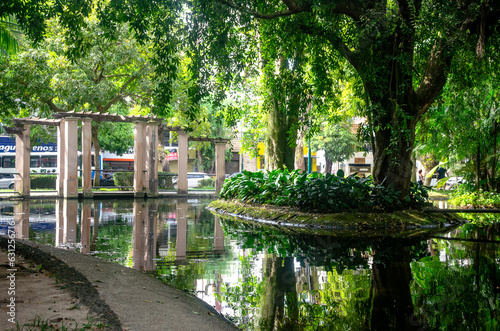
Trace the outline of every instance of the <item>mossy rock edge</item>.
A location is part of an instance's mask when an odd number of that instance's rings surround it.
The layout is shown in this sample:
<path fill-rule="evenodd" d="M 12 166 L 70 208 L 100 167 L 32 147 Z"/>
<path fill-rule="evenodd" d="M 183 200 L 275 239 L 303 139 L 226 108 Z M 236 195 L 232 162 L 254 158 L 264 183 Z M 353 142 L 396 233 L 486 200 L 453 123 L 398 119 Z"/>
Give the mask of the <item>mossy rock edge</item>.
<path fill-rule="evenodd" d="M 392 213 L 374 213 L 348 212 L 327 214 L 307 213 L 291 208 L 268 205 L 255 205 L 247 204 L 237 201 L 216 200 L 210 204 L 209 209 L 221 215 L 233 216 L 242 221 L 282 228 L 293 228 L 293 232 L 334 232 L 338 234 L 357 232 L 392 232 L 401 235 L 407 231 L 416 232 L 454 227 L 464 224 L 468 221 L 454 213 L 432 213 L 424 211 L 414 210 L 399 211 Z"/>

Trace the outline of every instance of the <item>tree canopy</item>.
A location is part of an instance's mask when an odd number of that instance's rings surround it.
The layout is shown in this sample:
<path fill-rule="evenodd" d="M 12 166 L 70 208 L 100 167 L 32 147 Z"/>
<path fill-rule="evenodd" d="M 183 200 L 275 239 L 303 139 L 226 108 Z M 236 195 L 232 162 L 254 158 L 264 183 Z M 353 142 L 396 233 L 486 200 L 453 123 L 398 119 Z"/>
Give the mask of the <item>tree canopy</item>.
<path fill-rule="evenodd" d="M 488 56 L 485 45 L 499 23 L 500 4 L 492 1 L 469 1 L 463 2 L 430 1 L 246 1 L 237 3 L 228 1 L 191 1 L 192 40 L 196 40 L 196 53 L 200 63 L 211 63 L 207 58 L 214 58 L 219 69 L 215 74 L 214 81 L 231 82 L 240 78 L 250 59 L 257 61 L 264 60 L 255 57 L 254 44 L 271 54 L 283 48 L 282 58 L 294 64 L 294 46 L 307 39 L 304 56 L 312 59 L 309 74 L 312 78 L 311 93 L 318 102 L 324 100 L 323 95 L 331 90 L 329 75 L 337 66 L 339 57 L 347 60 L 360 78 L 368 102 L 364 111 L 374 133 L 374 162 L 373 173 L 375 182 L 394 187 L 405 195 L 409 190 L 412 167 L 411 155 L 414 145 L 415 126 L 441 92 L 447 80 L 451 61 L 461 48 L 471 43 L 477 45 L 477 55 L 483 57 Z M 262 33 L 283 43 L 274 43 L 274 48 L 266 49 L 258 44 L 257 36 Z M 205 68 L 198 67 L 201 77 L 214 76 L 214 71 L 209 66 Z"/>
<path fill-rule="evenodd" d="M 496 36 L 500 13 L 500 3 L 488 0 L 452 2 L 445 0 L 421 1 L 344 0 L 336 1 L 286 0 L 206 1 L 202 0 L 149 2 L 130 0 L 111 0 L 94 6 L 100 25 L 110 31 L 105 35 L 111 39 L 117 22 L 129 22 L 129 27 L 139 42 L 152 41 L 154 56 L 156 86 L 153 92 L 153 111 L 158 114 L 168 113 L 179 62 L 179 46 L 186 41 L 192 79 L 198 83 L 189 88 L 188 97 L 192 101 L 187 113 L 196 113 L 203 98 L 211 95 L 216 106 L 220 104 L 230 90 L 241 88 L 250 77 L 261 77 L 260 90 L 261 105 L 274 129 L 267 133 L 269 152 L 279 157 L 272 167 L 288 162 L 287 149 L 294 146 L 298 128 L 310 126 L 314 115 L 331 111 L 331 101 L 336 92 L 335 71 L 355 73 L 361 83 L 357 89 L 357 97 L 364 100 L 363 114 L 368 120 L 368 133 L 373 136 L 374 158 L 373 175 L 376 183 L 395 188 L 406 196 L 409 191 L 412 168 L 411 155 L 415 145 L 415 127 L 440 94 L 448 80 L 452 62 L 464 47 L 474 47 L 476 57 L 485 61 L 498 61 L 487 46 L 490 38 Z M 93 3 L 81 0 L 51 7 L 45 2 L 38 3 L 15 1 L 0 5 L 0 16 L 15 14 L 22 28 L 36 40 L 40 39 L 46 26 L 45 17 L 59 16 L 72 46 L 67 54 L 84 54 L 87 50 L 83 31 Z M 349 62 L 349 69 L 343 70 L 345 61 Z"/>

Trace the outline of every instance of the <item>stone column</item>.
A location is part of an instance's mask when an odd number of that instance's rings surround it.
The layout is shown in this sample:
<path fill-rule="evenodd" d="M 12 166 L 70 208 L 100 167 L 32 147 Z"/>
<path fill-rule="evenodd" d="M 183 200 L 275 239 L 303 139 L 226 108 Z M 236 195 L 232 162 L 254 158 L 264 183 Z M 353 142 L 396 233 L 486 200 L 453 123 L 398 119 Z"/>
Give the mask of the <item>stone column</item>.
<path fill-rule="evenodd" d="M 215 144 L 215 153 L 216 157 L 215 164 L 216 171 L 215 188 L 215 192 L 218 194 L 222 187 L 225 179 L 225 147 L 226 143 L 221 141 L 216 141 Z"/>
<path fill-rule="evenodd" d="M 81 119 L 82 123 L 82 171 L 82 190 L 84 198 L 92 198 L 93 194 L 92 191 L 92 187 L 91 150 L 91 119 Z"/>
<path fill-rule="evenodd" d="M 179 194 L 188 194 L 187 168 L 188 170 L 188 133 L 179 131 L 178 134 L 178 169 L 177 192 Z"/>
<path fill-rule="evenodd" d="M 77 172 L 78 164 L 78 118 L 66 118 L 64 130 L 65 147 L 64 154 L 64 198 L 78 198 L 78 176 Z"/>
<path fill-rule="evenodd" d="M 150 124 L 146 126 L 145 145 L 145 171 L 144 182 L 146 189 L 146 193 L 148 197 L 158 197 L 158 158 L 157 154 L 158 144 L 158 124 Z"/>
<path fill-rule="evenodd" d="M 21 200 L 23 201 L 18 201 L 14 203 L 14 224 L 15 238 L 20 239 L 29 239 L 29 229 L 30 207 L 30 200 Z"/>
<path fill-rule="evenodd" d="M 56 184 L 56 189 L 59 197 L 64 197 L 64 179 L 65 173 L 64 169 L 65 163 L 65 150 L 66 146 L 64 133 L 65 131 L 65 126 L 66 122 L 65 119 L 62 119 L 59 124 L 57 128 L 57 164 L 58 174 Z"/>
<path fill-rule="evenodd" d="M 143 171 L 145 162 L 144 161 L 144 128 L 145 124 L 141 122 L 137 122 L 135 125 L 135 131 L 134 154 L 134 197 L 144 197 L 144 189 L 143 191 L 144 184 L 144 180 L 143 182 L 144 175 Z"/>
<path fill-rule="evenodd" d="M 80 252 L 83 254 L 88 254 L 90 251 L 90 241 L 91 219 L 91 210 L 92 205 L 90 200 L 87 199 L 83 201 L 81 212 L 81 247 Z"/>
<path fill-rule="evenodd" d="M 15 177 L 14 186 L 15 193 L 19 194 L 21 196 L 30 196 L 30 155 L 31 151 L 30 138 L 30 125 L 25 125 L 21 128 L 21 132 L 16 134 L 16 143 L 15 166 L 16 173 Z"/>

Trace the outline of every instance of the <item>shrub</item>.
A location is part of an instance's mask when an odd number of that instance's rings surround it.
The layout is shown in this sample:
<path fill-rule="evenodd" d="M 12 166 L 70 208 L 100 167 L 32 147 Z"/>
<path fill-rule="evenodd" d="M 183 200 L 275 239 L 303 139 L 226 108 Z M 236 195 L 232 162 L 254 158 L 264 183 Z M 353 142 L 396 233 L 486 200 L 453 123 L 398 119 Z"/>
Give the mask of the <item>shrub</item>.
<path fill-rule="evenodd" d="M 475 208 L 479 207 L 492 208 L 500 208 L 500 195 L 492 192 L 479 190 L 473 191 L 467 186 L 462 184 L 456 191 L 451 194 L 448 203 L 454 206 L 460 207 L 461 206 L 469 206 Z"/>
<path fill-rule="evenodd" d="M 316 173 L 310 174 L 296 170 L 291 172 L 285 169 L 262 172 L 250 172 L 246 171 L 226 180 L 219 194 L 221 198 L 230 199 L 236 199 L 249 203 L 270 204 L 297 207 L 302 210 L 326 213 L 356 210 L 367 211 L 391 211 L 406 208 L 419 208 L 428 204 L 428 198 L 427 191 L 423 188 L 413 186 L 408 197 L 401 197 L 397 191 L 374 183 L 372 177 L 360 178 L 355 174 L 347 177 Z"/>
<path fill-rule="evenodd" d="M 113 176 L 115 186 L 133 186 L 134 173 L 132 172 L 115 172 Z"/>
<path fill-rule="evenodd" d="M 30 175 L 31 184 L 30 185 L 31 189 L 56 189 L 56 185 L 57 175 Z"/>
<path fill-rule="evenodd" d="M 45 175 L 31 174 L 30 177 L 30 188 L 33 189 L 50 189 L 54 190 L 56 189 L 57 177 L 59 175 Z M 82 185 L 82 179 L 83 178 L 79 177 L 77 178 L 78 182 L 78 186 L 81 187 Z"/>
<path fill-rule="evenodd" d="M 201 179 L 198 183 L 197 188 L 214 188 L 215 186 L 215 178 L 207 178 L 205 179 Z"/>
<path fill-rule="evenodd" d="M 177 175 L 178 174 L 174 174 L 165 172 L 160 172 L 159 174 L 158 172 L 159 188 L 160 189 L 174 189 L 174 184 L 173 180 Z"/>

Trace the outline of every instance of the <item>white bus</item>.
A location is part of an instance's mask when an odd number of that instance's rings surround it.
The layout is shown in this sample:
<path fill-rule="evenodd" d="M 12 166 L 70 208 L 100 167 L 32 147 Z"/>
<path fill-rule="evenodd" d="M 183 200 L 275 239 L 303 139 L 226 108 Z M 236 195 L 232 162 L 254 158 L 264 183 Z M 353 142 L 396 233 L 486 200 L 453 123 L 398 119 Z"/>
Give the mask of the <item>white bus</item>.
<path fill-rule="evenodd" d="M 30 171 L 34 173 L 57 173 L 57 143 L 42 143 L 32 147 L 30 162 Z M 9 136 L 0 136 L 0 173 L 15 173 L 15 156 L 16 146 L 15 139 Z"/>

